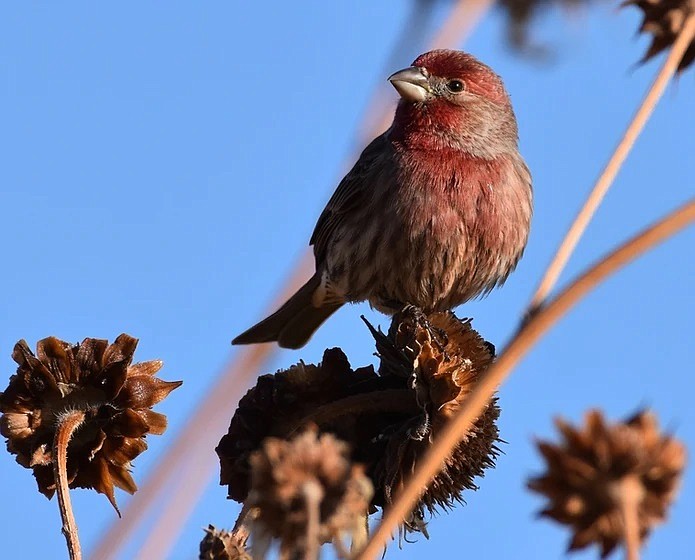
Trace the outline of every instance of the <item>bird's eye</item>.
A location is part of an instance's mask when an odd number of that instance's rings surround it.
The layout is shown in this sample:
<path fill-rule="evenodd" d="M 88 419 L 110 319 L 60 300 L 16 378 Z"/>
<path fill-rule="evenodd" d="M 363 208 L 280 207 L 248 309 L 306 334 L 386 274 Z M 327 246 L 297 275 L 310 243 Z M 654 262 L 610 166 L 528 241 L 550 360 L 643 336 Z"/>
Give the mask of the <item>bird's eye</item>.
<path fill-rule="evenodd" d="M 462 81 L 460 80 L 449 80 L 446 85 L 448 90 L 453 93 L 459 93 L 463 91 L 464 89 L 464 85 Z"/>

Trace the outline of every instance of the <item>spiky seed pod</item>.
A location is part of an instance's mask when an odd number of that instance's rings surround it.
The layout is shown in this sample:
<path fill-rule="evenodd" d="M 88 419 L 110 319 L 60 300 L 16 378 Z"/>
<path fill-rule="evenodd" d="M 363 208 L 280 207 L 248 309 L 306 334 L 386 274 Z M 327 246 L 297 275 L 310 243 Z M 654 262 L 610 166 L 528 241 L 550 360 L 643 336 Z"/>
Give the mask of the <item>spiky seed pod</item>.
<path fill-rule="evenodd" d="M 412 306 L 394 317 L 387 341 L 377 336 L 377 347 L 382 358 L 381 370 L 394 370 L 394 350 L 384 351 L 388 344 L 410 362 L 408 385 L 413 389 L 422 413 L 401 426 L 390 438 L 385 453 L 375 469 L 378 487 L 384 489 L 386 503 L 390 502 L 392 494 L 399 489 L 438 433 L 457 411 L 470 393 L 479 377 L 491 364 L 494 358 L 494 347 L 488 343 L 472 328 L 469 320 L 460 320 L 451 312 L 440 312 L 425 316 Z M 445 462 L 441 471 L 434 479 L 421 499 L 415 514 L 422 519 L 425 509 L 432 513 L 437 506 L 448 508 L 461 499 L 462 491 L 478 489 L 473 479 L 483 476 L 485 469 L 493 467 L 499 451 L 497 445 L 499 433 L 496 424 L 500 411 L 495 397 Z"/>
<path fill-rule="evenodd" d="M 244 502 L 248 494 L 251 475 L 249 457 L 268 436 L 286 439 L 307 423 L 316 424 L 321 432 L 330 432 L 349 444 L 354 462 L 364 464 L 375 488 L 372 506 L 383 507 L 389 503 L 393 492 L 412 469 L 414 463 L 427 449 L 436 433 L 466 398 L 478 377 L 492 362 L 494 349 L 473 330 L 469 321 L 461 321 L 449 312 L 425 316 L 412 306 L 395 316 L 388 336 L 372 329 L 381 361 L 378 374 L 370 367 L 353 370 L 340 349 L 326 350 L 321 364 L 315 366 L 301 363 L 285 371 L 260 377 L 257 384 L 241 401 L 227 432 L 216 449 L 221 461 L 221 484 L 228 484 L 229 498 Z M 494 464 L 497 453 L 498 432 L 495 422 L 500 412 L 495 401 L 491 402 L 455 451 L 446 461 L 445 470 L 433 481 L 416 511 L 416 518 L 438 506 L 448 507 L 458 500 L 463 490 L 477 488 L 473 480 Z"/>
<path fill-rule="evenodd" d="M 56 489 L 53 471 L 53 454 L 52 445 L 56 427 L 66 411 L 83 410 L 86 418 L 68 445 L 67 472 L 70 487 L 92 488 L 105 495 L 116 509 L 114 485 L 132 494 L 138 489 L 130 473 L 131 461 L 148 448 L 144 439 L 147 434 L 162 434 L 166 427 L 166 417 L 150 409 L 183 382 L 166 382 L 154 376 L 162 366 L 161 360 L 131 364 L 138 340 L 122 333 L 111 345 L 105 340 L 87 338 L 77 345 L 51 337 L 38 341 L 35 356 L 23 339 L 15 345 L 12 357 L 18 365 L 16 374 L 12 375 L 7 389 L 0 396 L 0 433 L 7 438 L 7 449 L 23 467 L 32 469 L 40 492 L 50 498 Z"/>
<path fill-rule="evenodd" d="M 273 438 L 266 439 L 260 449 L 252 454 L 250 461 L 252 468 L 252 484 L 246 505 L 257 510 L 257 515 L 251 524 L 254 555 L 264 557 L 270 538 L 279 539 L 282 557 L 289 558 L 306 557 L 306 550 L 317 550 L 321 544 L 359 536 L 366 530 L 366 519 L 373 488 L 362 467 L 351 464 L 348 445 L 329 434 L 318 435 L 316 428 L 311 428 L 289 441 Z"/>
<path fill-rule="evenodd" d="M 593 410 L 586 414 L 585 426 L 576 428 L 560 419 L 555 420 L 562 437 L 560 444 L 539 441 L 538 447 L 546 463 L 547 472 L 529 481 L 528 488 L 547 497 L 548 503 L 540 514 L 570 527 L 573 533 L 568 550 L 580 549 L 595 543 L 600 547 L 602 557 L 608 556 L 623 539 L 624 524 L 621 512 L 622 484 L 626 479 L 639 481 L 638 523 L 640 541 L 644 542 L 653 527 L 664 520 L 677 491 L 686 459 L 685 447 L 670 436 L 660 434 L 655 416 L 648 412 L 641 412 L 621 423 L 608 425 L 599 410 Z"/>
<path fill-rule="evenodd" d="M 643 19 L 639 29 L 640 33 L 647 33 L 652 35 L 652 41 L 641 61 L 643 63 L 655 56 L 664 50 L 672 46 L 684 26 L 687 19 L 695 10 L 695 2 L 691 0 L 626 0 L 621 6 L 635 6 L 643 12 Z M 690 44 L 678 66 L 678 71 L 681 72 L 695 61 L 695 39 Z"/>
<path fill-rule="evenodd" d="M 217 530 L 213 525 L 209 525 L 205 532 L 206 533 L 200 544 L 199 560 L 253 560 L 246 548 L 248 533 L 243 529 L 235 531 Z"/>

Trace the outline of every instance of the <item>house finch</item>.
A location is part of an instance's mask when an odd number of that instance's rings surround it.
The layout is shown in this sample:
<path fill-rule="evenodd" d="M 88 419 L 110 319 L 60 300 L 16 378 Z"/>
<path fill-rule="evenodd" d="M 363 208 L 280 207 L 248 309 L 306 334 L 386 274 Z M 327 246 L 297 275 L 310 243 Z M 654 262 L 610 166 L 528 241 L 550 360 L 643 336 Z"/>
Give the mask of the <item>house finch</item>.
<path fill-rule="evenodd" d="M 233 345 L 277 341 L 281 347 L 298 348 L 304 345 L 318 327 L 344 303 L 367 300 L 374 308 L 391 315 L 409 303 L 429 312 L 450 309 L 503 283 L 518 263 L 527 241 L 532 213 L 532 192 L 530 172 L 518 151 L 517 124 L 508 95 L 499 76 L 473 56 L 454 50 L 435 50 L 419 56 L 410 67 L 393 74 L 389 79 L 401 97 L 391 127 L 368 145 L 351 171 L 344 177 L 319 218 L 310 242 L 314 249 L 316 271 L 312 278 L 276 312 L 234 339 Z"/>

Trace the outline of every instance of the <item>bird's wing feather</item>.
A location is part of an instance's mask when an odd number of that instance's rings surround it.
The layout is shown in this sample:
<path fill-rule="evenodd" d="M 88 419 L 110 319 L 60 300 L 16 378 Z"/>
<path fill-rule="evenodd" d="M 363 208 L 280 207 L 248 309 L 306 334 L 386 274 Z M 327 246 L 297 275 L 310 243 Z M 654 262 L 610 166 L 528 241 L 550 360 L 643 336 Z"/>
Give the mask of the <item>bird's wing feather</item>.
<path fill-rule="evenodd" d="M 366 203 L 373 187 L 373 182 L 369 180 L 375 169 L 375 165 L 385 154 L 388 142 L 386 132 L 376 138 L 367 146 L 354 166 L 340 183 L 324 209 L 318 220 L 310 240 L 310 245 L 314 246 L 314 253 L 316 258 L 317 266 L 324 262 L 328 245 L 333 233 L 347 215 L 360 206 Z"/>

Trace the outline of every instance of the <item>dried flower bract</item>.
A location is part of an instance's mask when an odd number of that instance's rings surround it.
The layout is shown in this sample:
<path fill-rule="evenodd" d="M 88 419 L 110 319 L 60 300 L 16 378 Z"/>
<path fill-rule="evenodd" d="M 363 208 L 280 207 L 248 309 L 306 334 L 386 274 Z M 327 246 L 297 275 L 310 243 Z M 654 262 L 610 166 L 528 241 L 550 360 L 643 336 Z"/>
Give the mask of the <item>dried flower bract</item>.
<path fill-rule="evenodd" d="M 573 535 L 569 550 L 581 549 L 594 543 L 600 546 L 602 558 L 608 556 L 624 538 L 625 523 L 622 508 L 626 487 L 635 490 L 637 535 L 640 541 L 644 541 L 654 526 L 664 520 L 677 491 L 686 457 L 684 446 L 670 436 L 660 434 L 654 414 L 643 411 L 624 422 L 608 425 L 598 410 L 587 413 L 584 427 L 575 428 L 558 418 L 556 424 L 564 440 L 558 444 L 540 441 L 538 445 L 547 465 L 547 473 L 529 481 L 529 488 L 546 496 L 550 502 L 540 514 L 572 527 Z"/>
<path fill-rule="evenodd" d="M 199 560 L 253 560 L 246 548 L 246 542 L 249 535 L 243 528 L 235 531 L 217 530 L 214 526 L 209 525 L 205 532 L 206 533 L 200 544 Z"/>
<path fill-rule="evenodd" d="M 147 448 L 144 438 L 148 433 L 162 434 L 166 427 L 166 417 L 150 409 L 182 383 L 163 381 L 154 376 L 162 366 L 161 360 L 131 364 L 138 340 L 123 333 L 110 346 L 106 340 L 87 338 L 80 344 L 71 344 L 52 337 L 38 341 L 36 356 L 23 340 L 16 344 L 12 356 L 18 366 L 16 374 L 11 377 L 8 388 L 0 395 L 0 433 L 7 438 L 8 452 L 15 454 L 18 464 L 32 469 L 40 491 L 50 499 L 56 490 L 53 468 L 53 442 L 57 427 L 67 413 L 78 410 L 84 412 L 84 419 L 68 445 L 67 476 L 71 487 L 93 488 L 106 496 L 115 508 L 114 485 L 130 493 L 136 492 L 136 485 L 130 474 L 131 461 Z"/>
<path fill-rule="evenodd" d="M 646 53 L 642 59 L 643 63 L 673 45 L 684 26 L 687 19 L 695 10 L 695 2 L 691 0 L 628 0 L 623 3 L 623 6 L 633 5 L 643 11 L 643 19 L 639 31 L 643 33 L 648 33 L 652 35 L 652 41 Z M 678 71 L 684 71 L 695 59 L 695 40 L 693 40 L 687 49 L 678 67 Z"/>
<path fill-rule="evenodd" d="M 282 558 L 315 557 L 320 545 L 327 542 L 335 542 L 340 551 L 342 539 L 346 537 L 362 542 L 366 533 L 366 520 L 373 489 L 370 481 L 365 475 L 362 467 L 351 464 L 347 445 L 329 434 L 318 435 L 315 427 L 289 441 L 267 438 L 260 449 L 251 455 L 252 484 L 247 503 L 250 508 L 257 508 L 258 513 L 252 524 L 253 554 L 263 558 L 272 537 L 280 540 Z"/>
<path fill-rule="evenodd" d="M 376 333 L 377 347 L 382 359 L 380 372 L 395 371 L 400 363 L 401 374 L 406 374 L 407 384 L 412 388 L 421 413 L 402 424 L 391 436 L 382 459 L 375 468 L 378 486 L 384 490 L 386 503 L 390 502 L 393 493 L 400 488 L 439 431 L 457 411 L 473 388 L 478 378 L 491 364 L 494 358 L 494 347 L 488 343 L 472 328 L 469 320 L 460 321 L 452 312 L 435 313 L 425 316 L 411 306 L 395 316 L 387 339 Z M 415 513 L 421 519 L 425 509 L 432 513 L 436 506 L 448 508 L 461 499 L 462 491 L 478 489 L 474 479 L 483 475 L 485 469 L 493 467 L 497 454 L 498 430 L 496 424 L 500 411 L 494 399 L 445 462 L 440 472 L 434 479 L 423 496 Z"/>

